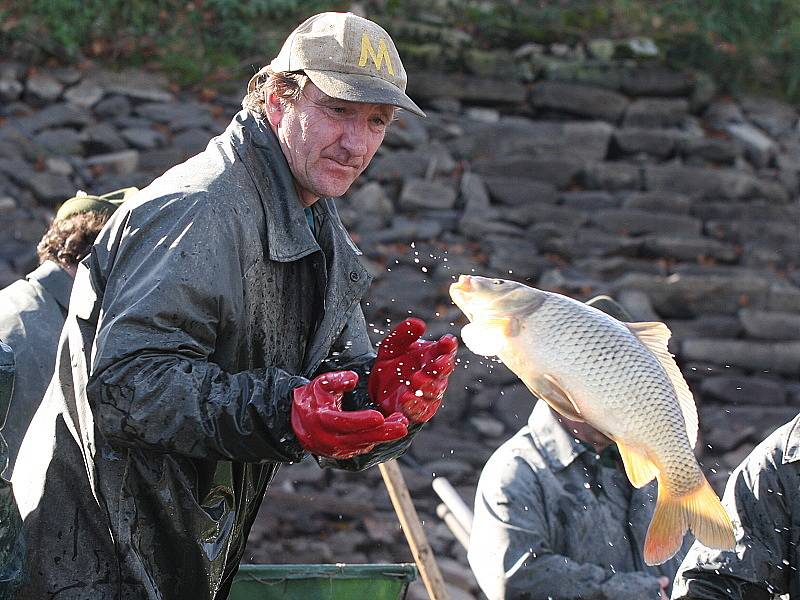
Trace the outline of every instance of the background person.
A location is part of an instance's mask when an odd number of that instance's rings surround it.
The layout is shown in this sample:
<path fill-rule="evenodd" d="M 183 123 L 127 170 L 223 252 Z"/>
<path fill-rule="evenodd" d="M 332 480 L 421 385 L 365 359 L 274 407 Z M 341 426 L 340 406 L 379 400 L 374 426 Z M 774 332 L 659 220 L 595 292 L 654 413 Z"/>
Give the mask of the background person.
<path fill-rule="evenodd" d="M 8 414 L 2 432 L 8 445 L 8 466 L 5 474 L 10 480 L 23 437 L 52 377 L 58 341 L 67 313 L 72 286 L 78 263 L 86 256 L 100 231 L 120 203 L 137 191 L 134 187 L 98 196 L 79 193 L 62 204 L 48 229 L 37 246 L 39 267 L 20 280 L 0 290 L 0 338 L 14 349 L 17 367 L 17 378 Z"/>

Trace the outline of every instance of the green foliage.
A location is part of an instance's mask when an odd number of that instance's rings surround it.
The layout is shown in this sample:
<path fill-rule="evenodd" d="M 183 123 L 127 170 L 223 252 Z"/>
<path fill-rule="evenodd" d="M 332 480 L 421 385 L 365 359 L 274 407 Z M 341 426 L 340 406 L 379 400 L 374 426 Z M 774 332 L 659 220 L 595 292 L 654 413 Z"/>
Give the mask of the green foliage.
<path fill-rule="evenodd" d="M 671 62 L 708 71 L 728 90 L 775 90 L 794 100 L 800 96 L 800 0 L 526 0 L 360 0 L 368 15 L 390 30 L 409 61 L 435 68 L 437 64 L 459 67 L 469 53 L 501 47 L 512 50 L 526 43 L 573 43 L 599 37 L 621 39 L 640 34 L 655 39 Z M 0 7 L 0 53 L 5 55 L 15 39 L 37 46 L 42 54 L 70 60 L 82 55 L 108 59 L 116 64 L 158 63 L 180 83 L 202 82 L 220 72 L 238 77 L 275 54 L 288 32 L 302 19 L 322 10 L 349 10 L 350 1 L 323 0 L 5 0 Z"/>

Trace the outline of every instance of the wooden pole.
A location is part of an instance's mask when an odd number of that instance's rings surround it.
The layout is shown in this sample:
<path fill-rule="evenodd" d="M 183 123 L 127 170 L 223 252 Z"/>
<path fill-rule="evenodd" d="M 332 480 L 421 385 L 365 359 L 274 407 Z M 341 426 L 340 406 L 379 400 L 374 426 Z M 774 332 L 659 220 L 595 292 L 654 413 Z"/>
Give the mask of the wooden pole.
<path fill-rule="evenodd" d="M 380 470 L 391 500 L 421 575 L 424 584 L 431 600 L 450 600 L 441 574 L 411 499 L 410 494 L 399 466 L 396 460 L 391 460 L 379 465 Z"/>

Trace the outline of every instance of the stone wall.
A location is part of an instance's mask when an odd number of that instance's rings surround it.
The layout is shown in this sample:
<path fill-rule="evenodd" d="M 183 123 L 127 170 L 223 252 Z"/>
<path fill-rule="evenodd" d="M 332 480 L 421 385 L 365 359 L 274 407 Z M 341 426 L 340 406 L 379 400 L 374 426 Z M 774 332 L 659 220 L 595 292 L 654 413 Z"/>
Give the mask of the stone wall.
<path fill-rule="evenodd" d="M 548 69 L 531 81 L 413 71 L 410 91 L 429 114 L 425 120 L 402 114 L 363 179 L 340 204 L 341 215 L 376 278 L 364 308 L 376 341 L 408 313 L 427 319 L 431 337 L 458 330 L 466 321 L 447 298 L 447 286 L 460 273 L 507 277 L 583 299 L 605 292 L 614 296 L 639 320 L 665 320 L 674 334 L 670 345 L 696 396 L 702 435 L 696 452 L 718 491 L 731 470 L 763 437 L 800 411 L 800 254 L 798 186 L 800 139 L 796 109 L 768 98 L 715 98 L 706 78 L 661 67 L 628 65 L 620 69 Z M 202 149 L 237 109 L 239 97 L 206 94 L 196 98 L 169 87 L 163 78 L 139 71 L 122 74 L 71 69 L 36 70 L 3 63 L 0 70 L 0 285 L 6 285 L 34 266 L 36 244 L 59 202 L 78 189 L 100 194 L 125 185 L 144 186 L 164 170 Z M 246 561 L 295 562 L 371 562 L 411 560 L 376 468 L 361 474 L 324 472 L 305 462 L 284 470 L 270 492 L 252 534 Z M 457 598 L 476 594 L 461 548 L 435 515 L 436 500 L 430 486 L 432 476 L 446 476 L 471 504 L 479 471 L 492 451 L 524 424 L 533 405 L 531 396 L 507 368 L 463 350 L 442 411 L 416 440 L 403 465 L 418 509 Z"/>

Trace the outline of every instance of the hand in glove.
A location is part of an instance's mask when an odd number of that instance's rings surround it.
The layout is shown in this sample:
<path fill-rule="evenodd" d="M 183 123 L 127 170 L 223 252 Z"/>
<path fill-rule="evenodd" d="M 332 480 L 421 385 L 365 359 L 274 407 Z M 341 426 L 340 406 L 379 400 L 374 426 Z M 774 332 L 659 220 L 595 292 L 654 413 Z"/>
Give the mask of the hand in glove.
<path fill-rule="evenodd" d="M 345 459 L 371 451 L 376 444 L 396 440 L 407 435 L 408 420 L 400 413 L 396 412 L 386 417 L 376 410 L 343 411 L 341 405 L 342 395 L 354 389 L 359 377 L 354 371 L 335 371 L 320 375 L 307 384 L 294 389 L 291 416 L 292 427 L 301 445 L 311 453 L 336 459 Z"/>
<path fill-rule="evenodd" d="M 434 416 L 440 405 L 448 383 L 449 376 L 453 371 L 458 342 L 454 336 L 447 334 L 435 342 L 419 339 L 427 328 L 423 320 L 416 318 L 408 318 L 400 324 L 382 341 L 368 381 L 368 390 L 371 398 L 385 415 L 401 412 L 413 423 L 424 423 Z"/>

